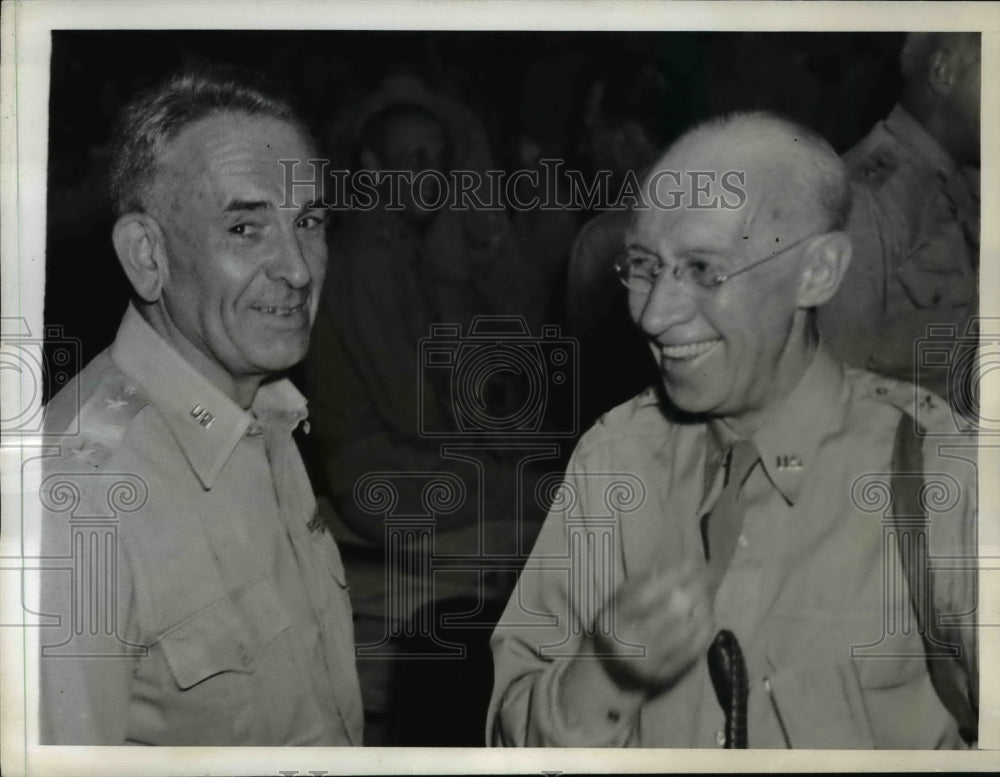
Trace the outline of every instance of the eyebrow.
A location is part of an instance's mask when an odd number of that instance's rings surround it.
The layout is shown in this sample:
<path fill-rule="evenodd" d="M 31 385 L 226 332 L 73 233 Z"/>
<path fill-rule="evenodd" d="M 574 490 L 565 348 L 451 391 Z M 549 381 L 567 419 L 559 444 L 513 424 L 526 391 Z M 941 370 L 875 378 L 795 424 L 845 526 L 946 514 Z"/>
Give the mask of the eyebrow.
<path fill-rule="evenodd" d="M 725 252 L 712 248 L 693 246 L 679 248 L 673 255 L 676 261 L 695 260 L 705 260 L 728 267 L 732 266 L 732 260 Z M 638 243 L 627 243 L 624 254 L 638 253 L 661 262 L 665 261 L 664 256 L 658 251 Z"/>
<path fill-rule="evenodd" d="M 232 199 L 223 210 L 223 213 L 235 213 L 256 212 L 273 209 L 273 205 L 270 201 L 262 200 L 254 200 Z M 319 200 L 311 200 L 298 209 L 296 213 L 300 214 L 314 210 L 325 210 L 323 203 Z"/>
<path fill-rule="evenodd" d="M 256 211 L 265 210 L 273 207 L 270 202 L 262 200 L 254 200 L 232 199 L 226 206 L 223 212 L 228 213 L 233 212 Z"/>
<path fill-rule="evenodd" d="M 727 259 L 729 255 L 724 251 L 716 248 L 700 247 L 689 247 L 678 251 L 677 254 L 680 256 L 702 258 L 714 258 Z"/>
<path fill-rule="evenodd" d="M 721 257 L 725 257 L 725 253 L 716 248 L 693 246 L 688 247 L 683 247 L 674 252 L 678 256 L 689 256 L 700 257 L 704 256 Z M 627 243 L 625 248 L 626 252 L 630 252 L 634 251 L 644 253 L 656 257 L 660 257 L 660 253 L 656 250 L 639 243 Z"/>
<path fill-rule="evenodd" d="M 635 251 L 647 254 L 651 256 L 658 257 L 659 255 L 655 250 L 651 249 L 646 246 L 639 243 L 630 242 L 625 245 L 625 252 L 631 252 Z"/>

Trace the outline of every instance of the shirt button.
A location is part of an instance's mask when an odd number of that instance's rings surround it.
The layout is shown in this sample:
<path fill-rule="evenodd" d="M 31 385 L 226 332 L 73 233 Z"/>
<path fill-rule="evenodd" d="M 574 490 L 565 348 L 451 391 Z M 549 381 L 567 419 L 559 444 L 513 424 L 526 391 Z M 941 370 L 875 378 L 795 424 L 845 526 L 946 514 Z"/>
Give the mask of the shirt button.
<path fill-rule="evenodd" d="M 745 536 L 741 534 L 738 538 L 738 544 L 740 548 L 745 548 L 750 544 Z"/>
<path fill-rule="evenodd" d="M 241 662 L 244 667 L 249 667 L 252 662 L 252 659 L 248 652 L 246 647 L 244 644 L 240 644 L 240 658 Z"/>
<path fill-rule="evenodd" d="M 726 740 L 725 732 L 722 730 L 717 731 L 715 736 L 716 742 L 719 747 L 724 747 Z"/>

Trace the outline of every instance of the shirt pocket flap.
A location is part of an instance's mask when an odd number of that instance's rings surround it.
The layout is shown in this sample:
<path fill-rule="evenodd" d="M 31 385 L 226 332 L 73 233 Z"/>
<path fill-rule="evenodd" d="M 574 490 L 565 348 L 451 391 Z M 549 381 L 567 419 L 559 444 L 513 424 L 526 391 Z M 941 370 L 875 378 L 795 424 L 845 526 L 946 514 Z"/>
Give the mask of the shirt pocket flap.
<path fill-rule="evenodd" d="M 341 588 L 348 589 L 348 583 L 345 568 L 338 547 L 330 534 L 324 531 L 310 532 L 310 537 L 314 551 L 322 560 L 323 564 Z"/>
<path fill-rule="evenodd" d="M 896 272 L 896 277 L 915 306 L 922 309 L 968 305 L 973 293 L 971 274 L 956 264 L 954 257 L 946 253 L 946 247 L 931 242 L 921 247 L 900 266 Z"/>
<path fill-rule="evenodd" d="M 874 657 L 857 660 L 859 678 L 861 686 L 866 689 L 880 689 L 897 687 L 908 684 L 924 674 L 926 670 L 926 659 L 924 653 L 906 655 L 902 651 L 891 657 Z"/>
<path fill-rule="evenodd" d="M 229 671 L 252 673 L 261 652 L 275 637 L 290 626 L 290 621 L 270 583 L 265 580 L 259 580 L 197 612 L 163 634 L 159 640 L 159 644 L 179 688 L 187 689 L 215 675 Z"/>
<path fill-rule="evenodd" d="M 774 674 L 768 680 L 774 706 L 780 716 L 780 723 L 791 747 L 818 749 L 857 748 L 869 749 L 874 747 L 874 740 L 858 677 L 852 665 L 842 664 L 819 664 L 790 667 Z"/>

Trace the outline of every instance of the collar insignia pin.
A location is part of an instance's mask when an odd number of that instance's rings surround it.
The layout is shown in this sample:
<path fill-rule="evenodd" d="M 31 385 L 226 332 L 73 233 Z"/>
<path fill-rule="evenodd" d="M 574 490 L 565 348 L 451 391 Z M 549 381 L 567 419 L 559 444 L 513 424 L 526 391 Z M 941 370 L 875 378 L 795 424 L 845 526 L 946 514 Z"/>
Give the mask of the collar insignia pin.
<path fill-rule="evenodd" d="M 777 467 L 779 471 L 798 471 L 802 470 L 803 466 L 800 458 L 794 455 L 786 454 L 777 456 Z"/>
<path fill-rule="evenodd" d="M 202 427 L 206 429 L 210 428 L 215 416 L 200 404 L 196 404 L 191 410 L 191 414 Z"/>

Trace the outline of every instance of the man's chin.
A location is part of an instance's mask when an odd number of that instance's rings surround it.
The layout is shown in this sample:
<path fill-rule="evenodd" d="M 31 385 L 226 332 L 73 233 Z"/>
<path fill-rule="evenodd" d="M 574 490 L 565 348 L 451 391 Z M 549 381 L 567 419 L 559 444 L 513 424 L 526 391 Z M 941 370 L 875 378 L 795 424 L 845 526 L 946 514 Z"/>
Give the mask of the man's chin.
<path fill-rule="evenodd" d="M 695 415 L 708 415 L 713 414 L 717 411 L 719 402 L 709 389 L 686 381 L 672 381 L 667 375 L 663 375 L 663 382 L 664 392 L 667 398 L 674 407 L 686 414 Z"/>
<path fill-rule="evenodd" d="M 254 355 L 253 362 L 258 372 L 265 375 L 287 371 L 305 359 L 308 349 L 308 337 L 301 342 L 291 343 L 265 350 L 257 349 Z"/>

